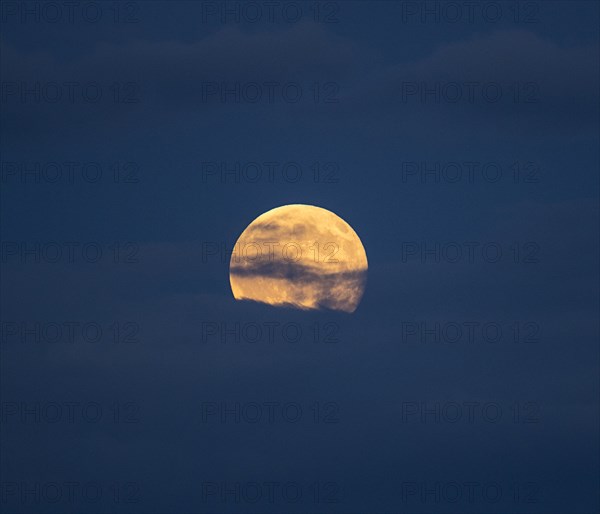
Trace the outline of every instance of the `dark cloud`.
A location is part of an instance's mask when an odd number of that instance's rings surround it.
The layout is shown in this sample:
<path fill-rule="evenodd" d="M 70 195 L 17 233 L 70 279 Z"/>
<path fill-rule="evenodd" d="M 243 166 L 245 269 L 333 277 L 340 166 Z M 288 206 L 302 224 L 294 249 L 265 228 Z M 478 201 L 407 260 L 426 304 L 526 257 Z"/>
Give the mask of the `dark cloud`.
<path fill-rule="evenodd" d="M 311 266 L 283 259 L 265 261 L 246 262 L 242 265 L 232 263 L 230 272 L 232 276 L 240 280 L 240 286 L 248 280 L 257 279 L 274 279 L 280 281 L 280 288 L 293 288 L 297 307 L 302 305 L 305 300 L 316 299 L 320 308 L 339 310 L 354 310 L 361 297 L 366 285 L 367 277 L 367 270 L 327 273 L 326 267 Z M 263 292 L 260 287 L 260 280 L 253 286 L 252 299 L 265 300 L 264 294 L 268 297 L 268 292 Z"/>
<path fill-rule="evenodd" d="M 597 44 L 559 44 L 548 38 L 526 30 L 497 30 L 493 32 L 472 36 L 465 40 L 441 44 L 426 57 L 412 61 L 388 64 L 373 69 L 369 76 L 356 82 L 344 97 L 344 104 L 363 112 L 375 109 L 397 114 L 398 118 L 414 130 L 428 129 L 433 125 L 445 127 L 462 138 L 472 123 L 481 124 L 491 130 L 501 133 L 525 135 L 534 131 L 541 134 L 590 133 L 595 129 L 599 104 L 597 93 L 600 82 L 596 63 L 599 57 Z M 487 84 L 494 95 L 484 94 L 483 89 Z M 487 127 L 492 118 L 495 126 Z"/>
<path fill-rule="evenodd" d="M 366 271 L 327 273 L 324 269 L 306 265 L 291 260 L 281 259 L 255 263 L 247 260 L 243 265 L 238 265 L 232 260 L 231 273 L 240 276 L 250 277 L 255 276 L 260 276 L 290 280 L 298 283 L 343 280 L 356 280 L 366 275 Z"/>

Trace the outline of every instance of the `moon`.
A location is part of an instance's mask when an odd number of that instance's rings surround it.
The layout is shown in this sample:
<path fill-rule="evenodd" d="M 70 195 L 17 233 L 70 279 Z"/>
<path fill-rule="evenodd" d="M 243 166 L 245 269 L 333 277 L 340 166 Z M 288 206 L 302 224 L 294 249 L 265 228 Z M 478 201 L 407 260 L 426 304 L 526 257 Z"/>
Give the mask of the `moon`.
<path fill-rule="evenodd" d="M 352 313 L 358 306 L 365 290 L 368 265 L 366 253 L 360 238 L 348 223 L 331 211 L 311 205 L 293 204 L 275 208 L 259 216 L 243 231 L 233 249 L 230 261 L 230 284 L 235 300 L 249 300 L 280 307 L 290 307 L 305 310 L 316 310 L 327 309 Z"/>

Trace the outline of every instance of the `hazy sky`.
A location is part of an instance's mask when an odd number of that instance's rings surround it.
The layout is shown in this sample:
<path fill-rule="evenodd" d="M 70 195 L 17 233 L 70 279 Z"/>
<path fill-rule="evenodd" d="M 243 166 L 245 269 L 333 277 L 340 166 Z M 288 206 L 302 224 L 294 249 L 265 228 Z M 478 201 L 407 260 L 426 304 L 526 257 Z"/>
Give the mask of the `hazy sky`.
<path fill-rule="evenodd" d="M 598 511 L 598 223 L 599 7 L 594 1 L 547 2 L 249 2 L 153 1 L 141 2 L 3 2 L 1 6 L 1 301 L 0 504 L 6 513 L 218 513 L 590 513 Z M 229 252 L 250 221 L 272 208 L 294 202 L 324 207 L 344 218 L 360 236 L 370 260 L 366 292 L 356 313 L 308 312 L 234 301 L 229 284 Z"/>

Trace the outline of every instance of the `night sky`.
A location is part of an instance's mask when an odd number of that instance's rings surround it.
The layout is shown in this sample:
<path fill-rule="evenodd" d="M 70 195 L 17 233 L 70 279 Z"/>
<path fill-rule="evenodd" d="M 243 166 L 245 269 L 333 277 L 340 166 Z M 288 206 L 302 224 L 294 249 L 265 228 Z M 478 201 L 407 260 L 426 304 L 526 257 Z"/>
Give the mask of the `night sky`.
<path fill-rule="evenodd" d="M 1 214 L 0 511 L 8 513 L 194 514 L 203 513 L 501 513 L 586 514 L 599 512 L 599 124 L 599 4 L 593 1 L 425 2 L 405 1 L 271 2 L 137 1 L 5 1 L 0 4 Z M 235 240 L 258 215 L 288 203 L 325 207 L 347 221 L 360 236 L 370 262 L 363 300 L 354 313 L 300 310 L 234 300 L 229 283 L 229 261 Z"/>

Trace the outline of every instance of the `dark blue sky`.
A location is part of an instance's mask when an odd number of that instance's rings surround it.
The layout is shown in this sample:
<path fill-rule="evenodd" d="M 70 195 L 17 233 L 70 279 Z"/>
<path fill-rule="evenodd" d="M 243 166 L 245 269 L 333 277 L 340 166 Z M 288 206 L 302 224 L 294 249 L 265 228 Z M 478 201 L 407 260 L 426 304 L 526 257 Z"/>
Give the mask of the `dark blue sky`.
<path fill-rule="evenodd" d="M 390 2 L 82 2 L 70 9 L 61 2 L 3 2 L 1 8 L 1 199 L 2 265 L 0 505 L 6 513 L 160 513 L 241 512 L 570 513 L 598 513 L 599 451 L 598 426 L 598 222 L 599 10 L 597 2 Z M 252 219 L 272 208 L 294 202 L 326 207 L 346 220 L 362 238 L 369 260 L 368 286 L 356 313 L 305 312 L 234 301 L 229 287 L 227 251 Z"/>

